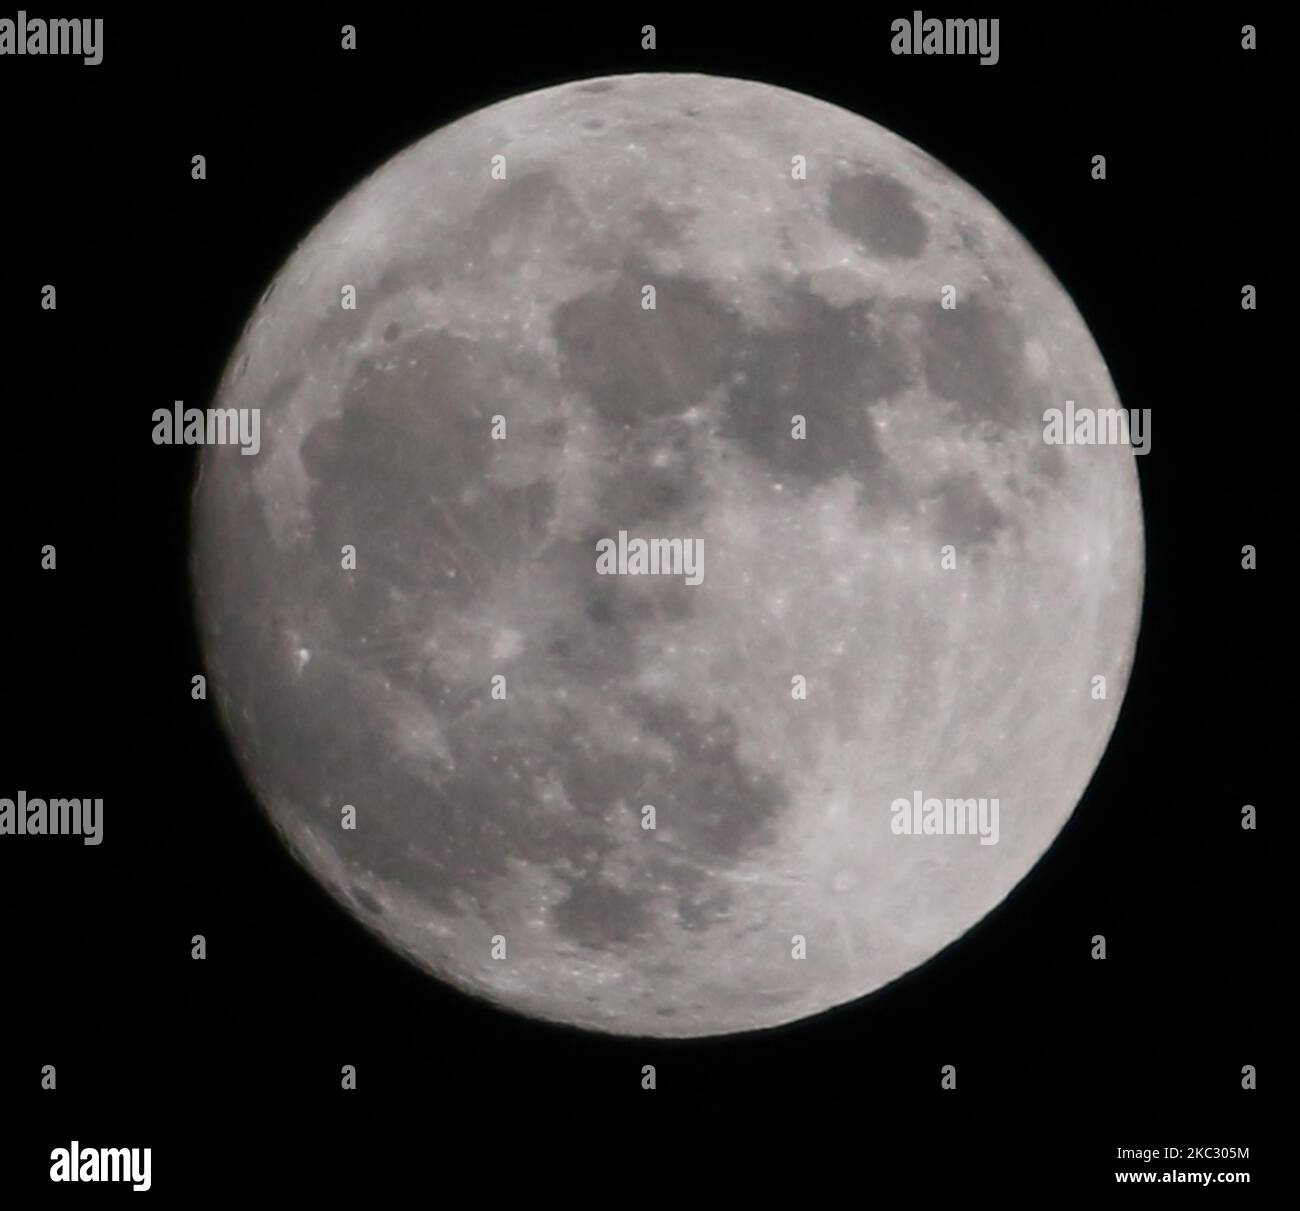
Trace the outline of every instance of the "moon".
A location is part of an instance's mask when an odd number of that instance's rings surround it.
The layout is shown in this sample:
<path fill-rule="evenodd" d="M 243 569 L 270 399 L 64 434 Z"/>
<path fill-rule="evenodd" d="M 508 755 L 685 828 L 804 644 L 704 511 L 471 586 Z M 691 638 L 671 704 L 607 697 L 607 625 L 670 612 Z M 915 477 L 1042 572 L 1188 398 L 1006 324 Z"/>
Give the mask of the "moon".
<path fill-rule="evenodd" d="M 689 74 L 635 74 L 569 83 L 495 103 L 423 138 L 354 187 L 305 238 L 265 292 L 223 374 L 214 407 L 258 410 L 260 449 L 211 444 L 201 454 L 191 515 L 195 608 L 213 697 L 242 770 L 281 837 L 317 880 L 375 934 L 435 977 L 526 1016 L 622 1035 L 721 1035 L 785 1024 L 869 994 L 936 955 L 996 907 L 1048 849 L 1077 806 L 1113 730 L 1136 646 L 1144 563 L 1141 501 L 1131 446 L 1047 442 L 1045 410 L 1119 407 L 1103 358 L 1064 288 L 992 205 L 931 156 L 858 114 L 764 83 Z M 600 542 L 661 542 L 661 564 L 597 569 Z M 931 829 L 929 801 L 959 803 Z M 683 569 L 689 551 L 701 555 L 697 584 Z"/>

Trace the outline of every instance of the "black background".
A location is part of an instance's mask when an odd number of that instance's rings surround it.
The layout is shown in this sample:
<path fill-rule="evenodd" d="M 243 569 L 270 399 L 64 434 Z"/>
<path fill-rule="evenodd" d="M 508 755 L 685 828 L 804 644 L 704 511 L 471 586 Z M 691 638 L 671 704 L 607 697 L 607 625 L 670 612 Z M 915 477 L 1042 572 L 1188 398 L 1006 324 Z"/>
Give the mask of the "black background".
<path fill-rule="evenodd" d="M 1264 852 L 1284 808 L 1278 785 L 1277 525 L 1280 395 L 1272 385 L 1283 293 L 1275 110 L 1283 32 L 1265 24 L 1261 51 L 1239 49 L 1244 14 L 926 10 L 926 16 L 999 15 L 1001 62 L 891 56 L 889 20 L 912 9 L 682 15 L 362 9 L 172 9 L 106 16 L 104 62 L 1 58 L 4 390 L 0 452 L 5 707 L 0 792 L 103 797 L 105 842 L 1 837 L 0 1194 L 29 1187 L 41 1197 L 108 1197 L 108 1188 L 50 1185 L 49 1149 L 69 1143 L 152 1146 L 155 1197 L 427 1180 L 430 1199 L 458 1174 L 494 1191 L 528 1144 L 553 1160 L 524 1174 L 539 1197 L 580 1186 L 605 1166 L 623 1182 L 590 1187 L 619 1197 L 699 1151 L 730 1171 L 850 1172 L 855 1193 L 892 1178 L 904 1195 L 954 1176 L 994 1191 L 1040 1177 L 1039 1192 L 1113 1189 L 1116 1147 L 1250 1146 L 1250 1162 L 1192 1162 L 1181 1168 L 1251 1170 L 1258 1190 L 1274 1164 L 1265 1131 L 1285 1080 L 1272 1021 L 1285 928 L 1271 910 Z M 362 176 L 436 126 L 502 98 L 570 79 L 635 70 L 694 70 L 783 84 L 864 114 L 931 152 L 987 196 L 1043 255 L 1086 317 L 1127 406 L 1153 410 L 1152 453 L 1138 460 L 1147 528 L 1147 584 L 1136 666 L 1112 743 L 1079 809 L 1047 857 L 982 925 L 926 966 L 866 1000 L 773 1032 L 680 1043 L 612 1039 L 528 1021 L 445 989 L 378 944 L 289 859 L 244 786 L 211 709 L 189 695 L 199 660 L 185 566 L 194 450 L 151 444 L 153 408 L 206 405 L 249 312 L 296 241 Z M 1263 570 L 1240 570 L 1245 542 L 1261 548 Z M 345 20 L 359 25 L 359 50 L 338 48 Z M 1259 832 L 1239 828 L 1242 803 L 1260 808 Z M 341 1064 L 358 1065 L 359 1090 L 340 1091 Z M 1244 1063 L 1260 1067 L 1260 1091 L 1240 1090 Z M 1258 286 L 1261 311 L 1241 311 L 1243 283 Z M 639 49 L 642 22 L 657 24 L 659 49 Z M 939 1067 L 957 1065 L 958 1090 L 940 1091 Z M 57 572 L 39 569 L 44 543 L 58 546 Z M 190 960 L 192 934 L 207 936 L 208 961 Z M 1092 934 L 1108 937 L 1107 961 L 1089 959 Z M 39 1089 L 45 1063 L 58 1065 L 57 1092 Z M 58 286 L 58 310 L 39 309 L 44 283 Z M 1090 179 L 1091 155 L 1107 155 L 1108 180 Z M 191 180 L 191 155 L 207 156 L 208 180 Z M 640 1089 L 644 1063 L 658 1066 L 658 1090 Z M 822 1118 L 852 1135 L 831 1146 Z"/>

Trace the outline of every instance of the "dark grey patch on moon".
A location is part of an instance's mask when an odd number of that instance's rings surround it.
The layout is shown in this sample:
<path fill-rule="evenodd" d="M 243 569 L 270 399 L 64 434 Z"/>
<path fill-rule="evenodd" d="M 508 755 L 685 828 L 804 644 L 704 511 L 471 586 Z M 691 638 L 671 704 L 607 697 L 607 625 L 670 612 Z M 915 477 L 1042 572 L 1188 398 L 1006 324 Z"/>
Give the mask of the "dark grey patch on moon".
<path fill-rule="evenodd" d="M 541 637 L 555 675 L 560 675 L 586 687 L 607 687 L 621 677 L 630 676 L 636 669 L 636 655 L 626 642 L 629 625 L 616 623 L 593 629 L 581 612 L 561 624 L 553 624 Z"/>
<path fill-rule="evenodd" d="M 956 229 L 963 246 L 966 250 L 983 256 L 988 250 L 988 243 L 986 238 L 980 230 L 968 222 L 958 220 L 955 224 Z"/>
<path fill-rule="evenodd" d="M 582 296 L 556 308 L 551 328 L 560 348 L 565 383 L 585 392 L 605 420 L 618 427 L 644 424 L 647 418 L 679 413 L 702 401 L 709 390 L 722 382 L 735 357 L 740 335 L 740 318 L 716 299 L 707 284 L 687 277 L 664 276 L 630 266 L 607 292 Z M 656 310 L 642 308 L 642 285 L 656 285 Z"/>
<path fill-rule="evenodd" d="M 582 946 L 604 950 L 612 946 L 627 945 L 647 936 L 652 930 L 654 920 L 645 896 L 627 892 L 598 878 L 589 878 L 571 883 L 568 895 L 553 908 L 555 926 L 560 934 Z"/>
<path fill-rule="evenodd" d="M 648 585 L 628 577 L 603 577 L 589 589 L 583 599 L 583 615 L 598 629 L 611 629 L 618 632 L 606 641 L 615 645 L 621 644 L 630 649 L 636 646 L 638 637 L 646 625 L 657 622 L 683 623 L 691 617 L 697 600 L 690 586 L 666 581 L 657 585 Z M 571 649 L 571 643 L 565 643 L 565 653 Z M 594 547 L 594 543 L 587 546 L 588 551 Z"/>
<path fill-rule="evenodd" d="M 907 364 L 889 338 L 875 335 L 870 322 L 872 307 L 868 302 L 838 308 L 807 289 L 790 288 L 781 295 L 782 315 L 780 326 L 750 333 L 735 364 L 742 377 L 730 387 L 725 433 L 780 478 L 802 492 L 842 474 L 849 474 L 866 487 L 883 462 L 867 406 L 897 391 L 908 379 Z M 797 414 L 807 418 L 806 437 L 792 440 L 792 417 Z"/>
<path fill-rule="evenodd" d="M 663 606 L 656 593 L 645 598 L 630 585 L 631 578 L 601 576 L 596 572 L 594 558 L 595 543 L 604 533 L 580 540 L 552 540 L 543 553 L 553 583 L 564 585 L 573 603 L 573 610 L 550 622 L 539 638 L 553 663 L 546 676 L 571 680 L 594 693 L 619 684 L 620 679 L 633 676 L 637 662 L 636 639 L 639 627 Z M 666 591 L 670 586 L 662 583 L 659 588 Z"/>
<path fill-rule="evenodd" d="M 1067 469 L 1067 460 L 1065 452 L 1061 447 L 1044 444 L 1035 447 L 1030 460 L 1032 470 L 1036 478 L 1036 485 L 1041 488 L 1059 487 L 1064 481 Z"/>
<path fill-rule="evenodd" d="M 1036 414 L 1041 416 L 1042 404 L 1026 376 L 1022 351 L 1023 339 L 1015 320 L 1004 310 L 991 307 L 979 294 L 958 301 L 956 308 L 947 311 L 937 301 L 922 310 L 922 350 L 926 380 L 933 392 L 957 404 L 963 420 L 970 424 L 991 423 L 998 427 L 1016 428 Z"/>
<path fill-rule="evenodd" d="M 587 600 L 584 612 L 587 618 L 598 626 L 606 626 L 615 624 L 617 617 L 613 600 L 613 594 L 608 592 L 601 592 L 590 596 Z"/>
<path fill-rule="evenodd" d="M 295 395 L 302 382 L 302 375 L 297 373 L 289 373 L 277 376 L 266 393 L 262 406 L 264 413 L 273 415 Z"/>
<path fill-rule="evenodd" d="M 341 543 L 354 544 L 376 568 L 379 584 L 415 587 L 430 581 L 459 595 L 481 589 L 486 574 L 483 551 L 495 548 L 504 530 L 515 549 L 533 551 L 544 536 L 554 508 L 554 485 L 540 480 L 527 486 L 493 488 L 479 509 L 461 511 L 461 493 L 483 487 L 492 466 L 491 418 L 501 402 L 495 386 L 504 363 L 524 375 L 541 372 L 516 353 L 444 333 L 426 333 L 403 344 L 406 363 L 394 368 L 375 359 L 362 359 L 348 385 L 341 414 L 318 423 L 304 439 L 301 458 L 312 480 L 312 512 L 331 521 L 315 532 L 322 558 L 336 560 Z M 428 407 L 431 398 L 446 401 L 437 412 Z"/>
<path fill-rule="evenodd" d="M 448 252 L 440 255 L 432 255 L 425 257 L 402 257 L 393 260 L 384 265 L 380 273 L 375 293 L 380 298 L 394 298 L 412 290 L 435 292 L 443 286 L 445 279 L 444 261 L 450 263 L 453 254 Z"/>
<path fill-rule="evenodd" d="M 417 886 L 447 912 L 460 897 L 490 910 L 483 898 L 491 878 L 508 875 L 511 859 L 552 865 L 557 852 L 583 856 L 579 870 L 566 877 L 570 892 L 557 907 L 556 925 L 565 936 L 590 947 L 631 940 L 647 927 L 646 893 L 619 889 L 598 874 L 602 861 L 622 840 L 606 823 L 617 790 L 608 777 L 613 765 L 628 783 L 651 780 L 662 766 L 639 755 L 573 745 L 574 720 L 561 717 L 546 728 L 544 749 L 531 734 L 496 742 L 491 763 L 480 760 L 481 729 L 490 723 L 465 713 L 450 729 L 450 742 L 457 769 L 395 805 L 387 792 L 385 831 L 393 836 L 365 842 L 363 861 L 381 871 L 397 837 L 437 838 L 437 843 L 420 849 L 430 856 L 422 865 Z M 550 818 L 536 812 L 537 787 L 546 779 L 556 779 L 577 812 L 572 817 Z M 640 828 L 630 812 L 625 828 L 630 835 Z"/>
<path fill-rule="evenodd" d="M 747 765 L 737 753 L 738 733 L 734 718 L 721 710 L 703 724 L 692 718 L 684 704 L 639 697 L 636 705 L 643 724 L 672 747 L 672 763 L 655 762 L 647 773 L 655 778 L 644 786 L 645 802 L 656 803 L 661 827 L 670 827 L 679 843 L 703 859 L 737 859 L 775 840 L 774 827 L 789 805 L 788 791 L 779 780 Z"/>
<path fill-rule="evenodd" d="M 887 257 L 914 258 L 924 250 L 927 236 L 927 226 L 924 217 L 915 209 L 912 191 L 894 178 L 873 172 L 849 177 L 840 177 L 832 182 L 829 192 L 829 219 L 833 226 L 872 251 Z"/>
<path fill-rule="evenodd" d="M 648 202 L 639 208 L 635 214 L 639 235 L 650 247 L 667 248 L 679 248 L 684 240 L 692 211 L 671 212 L 653 202 Z"/>
<path fill-rule="evenodd" d="M 956 545 L 959 551 L 980 552 L 995 542 L 1006 521 L 1002 513 L 985 490 L 978 476 L 972 472 L 947 477 L 935 493 L 940 509 L 939 531 L 949 541 Z"/>
<path fill-rule="evenodd" d="M 482 204 L 460 225 L 451 244 L 456 253 L 455 277 L 481 279 L 508 272 L 532 258 L 539 241 L 563 249 L 583 246 L 590 220 L 552 170 L 536 168 L 492 184 Z"/>

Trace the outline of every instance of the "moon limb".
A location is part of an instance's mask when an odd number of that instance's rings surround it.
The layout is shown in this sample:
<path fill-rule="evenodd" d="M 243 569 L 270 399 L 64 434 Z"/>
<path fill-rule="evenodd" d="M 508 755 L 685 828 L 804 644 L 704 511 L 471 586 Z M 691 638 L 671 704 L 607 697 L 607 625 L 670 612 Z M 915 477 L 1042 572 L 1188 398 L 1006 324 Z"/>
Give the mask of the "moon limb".
<path fill-rule="evenodd" d="M 1128 449 L 1045 446 L 1041 412 L 1068 397 L 1100 409 L 1118 405 L 1103 361 L 1067 295 L 1024 241 L 985 200 L 924 153 L 862 117 L 772 86 L 702 76 L 650 74 L 565 84 L 481 110 L 411 146 L 347 195 L 296 250 L 250 321 L 219 390 L 219 407 L 261 407 L 263 453 L 205 450 L 194 504 L 195 592 L 213 689 L 241 764 L 278 829 L 307 867 L 370 928 L 432 973 L 518 1011 L 603 1031 L 667 1035 L 723 1033 L 781 1024 L 867 994 L 934 955 L 996 906 L 1050 845 L 1084 791 L 1114 724 L 1136 641 L 1142 570 L 1141 504 Z M 622 530 L 704 538 L 705 582 L 596 576 L 593 540 Z M 890 803 L 913 794 L 999 798 L 1000 840 L 892 834 Z M 358 805 L 358 829 L 340 830 L 341 804 Z M 339 568 L 341 544 L 357 545 L 357 571 Z M 356 287 L 358 310 L 339 307 L 341 285 Z M 792 415 L 807 416 L 807 439 L 791 440 Z M 808 698 L 791 698 L 791 676 L 807 677 Z M 489 697 L 492 676 L 506 676 L 507 699 Z M 1093 676 L 1107 677 L 1107 698 L 1089 698 Z M 508 420 L 506 441 L 489 437 L 495 415 Z"/>

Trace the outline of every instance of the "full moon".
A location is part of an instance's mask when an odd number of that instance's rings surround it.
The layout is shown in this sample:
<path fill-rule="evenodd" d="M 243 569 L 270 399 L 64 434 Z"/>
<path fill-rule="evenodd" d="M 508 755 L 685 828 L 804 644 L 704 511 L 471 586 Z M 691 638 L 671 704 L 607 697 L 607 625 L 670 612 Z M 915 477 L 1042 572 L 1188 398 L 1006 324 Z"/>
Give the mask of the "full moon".
<path fill-rule="evenodd" d="M 202 451 L 193 504 L 193 581 L 207 677 L 241 768 L 283 840 L 332 895 L 384 941 L 434 976 L 522 1014 L 600 1031 L 660 1037 L 722 1034 L 786 1024 L 870 993 L 936 955 L 996 907 L 1048 849 L 1078 804 L 1113 730 L 1135 649 L 1144 569 L 1141 503 L 1131 444 L 1048 440 L 1045 413 L 1120 408 L 1105 363 L 1068 295 L 1016 230 L 981 196 L 925 152 L 858 115 L 776 86 L 700 75 L 640 74 L 569 83 L 497 103 L 426 136 L 360 183 L 309 233 L 268 287 L 227 367 L 212 407 L 259 417 L 258 450 L 214 443 Z"/>

